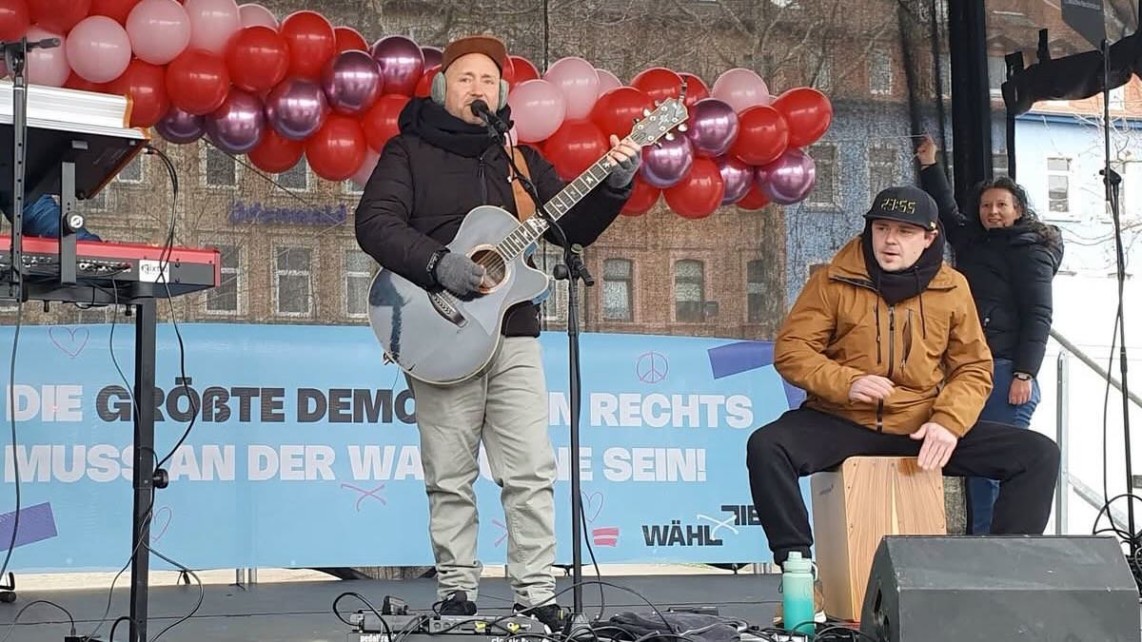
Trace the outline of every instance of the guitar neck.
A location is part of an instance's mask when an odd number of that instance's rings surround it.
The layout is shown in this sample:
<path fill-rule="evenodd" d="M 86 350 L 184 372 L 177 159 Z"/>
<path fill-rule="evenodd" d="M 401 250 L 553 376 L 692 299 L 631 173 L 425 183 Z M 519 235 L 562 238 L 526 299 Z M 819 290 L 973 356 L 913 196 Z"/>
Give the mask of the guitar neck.
<path fill-rule="evenodd" d="M 553 221 L 557 221 L 563 216 L 611 173 L 611 166 L 606 155 L 597 161 L 543 206 Z M 506 258 L 512 259 L 522 254 L 525 249 L 540 239 L 550 226 L 547 220 L 537 214 L 521 224 L 499 244 L 498 249 Z"/>

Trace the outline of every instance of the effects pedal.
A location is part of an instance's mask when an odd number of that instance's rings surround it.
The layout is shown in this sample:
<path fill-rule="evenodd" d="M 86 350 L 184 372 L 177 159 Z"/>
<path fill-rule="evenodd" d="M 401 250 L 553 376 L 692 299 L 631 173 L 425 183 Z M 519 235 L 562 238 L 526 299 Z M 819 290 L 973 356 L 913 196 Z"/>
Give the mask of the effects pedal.
<path fill-rule="evenodd" d="M 475 615 L 473 616 L 436 616 L 428 621 L 428 633 L 432 635 L 447 634 L 488 636 L 494 638 L 504 638 L 510 636 L 517 640 L 522 639 L 531 631 L 542 635 L 547 633 L 545 626 L 537 620 L 527 617 L 515 616 Z"/>

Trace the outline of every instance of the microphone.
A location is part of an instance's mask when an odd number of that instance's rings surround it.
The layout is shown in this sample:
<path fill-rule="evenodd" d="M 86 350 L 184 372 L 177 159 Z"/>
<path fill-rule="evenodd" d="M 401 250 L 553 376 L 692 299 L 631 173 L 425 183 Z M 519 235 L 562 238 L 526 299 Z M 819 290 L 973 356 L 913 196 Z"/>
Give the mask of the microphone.
<path fill-rule="evenodd" d="M 486 102 L 481 99 L 477 99 L 470 104 L 470 109 L 474 115 L 478 116 L 499 134 L 506 134 L 511 128 L 505 123 L 494 113 L 490 109 Z"/>

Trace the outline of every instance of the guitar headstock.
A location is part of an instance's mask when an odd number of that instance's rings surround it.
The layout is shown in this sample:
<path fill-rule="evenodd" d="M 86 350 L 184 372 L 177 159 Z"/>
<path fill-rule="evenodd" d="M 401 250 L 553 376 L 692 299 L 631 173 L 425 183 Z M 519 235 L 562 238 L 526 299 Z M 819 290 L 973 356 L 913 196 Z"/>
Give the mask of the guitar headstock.
<path fill-rule="evenodd" d="M 630 139 L 641 146 L 646 146 L 657 142 L 660 138 L 667 137 L 676 128 L 687 120 L 688 112 L 683 100 L 679 98 L 669 98 L 659 104 L 653 112 L 648 112 L 643 119 L 636 122 L 629 136 Z"/>

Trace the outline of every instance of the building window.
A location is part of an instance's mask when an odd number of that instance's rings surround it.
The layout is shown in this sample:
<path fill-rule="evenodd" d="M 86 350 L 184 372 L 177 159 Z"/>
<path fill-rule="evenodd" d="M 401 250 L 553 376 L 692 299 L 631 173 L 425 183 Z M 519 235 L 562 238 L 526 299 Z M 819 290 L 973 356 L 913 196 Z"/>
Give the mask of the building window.
<path fill-rule="evenodd" d="M 765 320 L 766 302 L 765 298 L 767 294 L 764 276 L 764 262 L 760 260 L 752 260 L 747 263 L 747 322 L 752 323 L 760 323 Z"/>
<path fill-rule="evenodd" d="M 1069 195 L 1070 159 L 1064 158 L 1047 158 L 1047 165 L 1049 213 L 1069 213 Z"/>
<path fill-rule="evenodd" d="M 832 90 L 831 65 L 826 52 L 811 52 L 809 55 L 809 66 L 807 70 L 809 85 L 826 92 Z"/>
<path fill-rule="evenodd" d="M 625 259 L 606 259 L 604 263 L 603 304 L 603 316 L 606 321 L 633 321 L 633 266 L 632 261 Z"/>
<path fill-rule="evenodd" d="M 312 314 L 313 310 L 311 258 L 312 260 L 312 250 L 304 247 L 280 247 L 276 249 L 275 264 L 276 309 L 278 314 L 288 316 L 307 316 Z"/>
<path fill-rule="evenodd" d="M 705 300 L 704 285 L 704 265 L 702 261 L 688 260 L 680 260 L 675 263 L 674 295 L 676 307 L 675 317 L 677 322 L 684 323 L 701 323 L 704 319 L 704 304 Z"/>
<path fill-rule="evenodd" d="M 1117 111 L 1123 111 L 1126 107 L 1125 97 L 1126 85 L 1123 85 L 1111 90 L 1109 94 L 1109 109 Z"/>
<path fill-rule="evenodd" d="M 142 183 L 144 178 L 143 165 L 143 155 L 139 154 L 125 167 L 120 171 L 116 177 L 116 181 L 124 183 Z"/>
<path fill-rule="evenodd" d="M 816 183 L 807 200 L 809 205 L 816 206 L 834 208 L 839 206 L 839 187 L 837 183 L 837 149 L 833 144 L 822 144 L 811 145 L 808 151 L 810 157 L 814 160 L 816 173 Z"/>
<path fill-rule="evenodd" d="M 234 158 L 222 151 L 210 145 L 204 145 L 204 178 L 206 186 L 217 187 L 233 187 L 237 185 L 237 166 Z"/>
<path fill-rule="evenodd" d="M 86 199 L 77 202 L 77 206 L 81 211 L 100 210 L 108 210 L 108 196 L 109 188 L 105 187 L 96 194 Z M 59 200 L 58 197 L 53 196 L 58 205 Z"/>
<path fill-rule="evenodd" d="M 993 176 L 997 177 L 1009 175 L 1009 160 L 1006 152 L 998 152 L 993 154 L 992 160 L 993 164 Z"/>
<path fill-rule="evenodd" d="M 568 286 L 566 280 L 557 280 L 552 283 L 550 294 L 541 305 L 541 313 L 543 321 L 547 322 L 566 323 L 568 310 Z M 551 276 L 556 265 L 562 263 L 563 257 L 563 248 L 541 241 L 536 252 L 532 257 L 535 267 L 546 275 Z"/>
<path fill-rule="evenodd" d="M 1007 80 L 1007 68 L 1004 56 L 1000 55 L 994 55 L 987 58 L 987 66 L 988 72 L 989 88 L 992 94 L 997 95 L 1001 93 L 1001 84 Z"/>
<path fill-rule="evenodd" d="M 359 318 L 366 317 L 368 312 L 368 295 L 374 273 L 375 264 L 372 258 L 364 252 L 357 250 L 347 250 L 344 257 L 345 265 L 344 269 L 345 277 L 345 310 L 348 317 Z"/>
<path fill-rule="evenodd" d="M 891 55 L 885 49 L 877 48 L 869 52 L 868 63 L 869 89 L 872 95 L 890 95 L 893 87 L 893 75 Z"/>
<path fill-rule="evenodd" d="M 217 245 L 220 255 L 220 284 L 207 291 L 206 310 L 211 313 L 222 314 L 237 314 L 239 310 L 239 296 L 241 276 L 241 252 L 238 247 L 230 245 Z"/>
<path fill-rule="evenodd" d="M 896 147 L 887 145 L 869 147 L 868 154 L 869 187 L 870 191 L 869 199 L 870 203 L 879 192 L 898 183 L 897 173 L 899 166 L 899 160 Z"/>
<path fill-rule="evenodd" d="M 290 169 L 277 175 L 277 183 L 283 188 L 295 191 L 303 191 L 308 190 L 308 165 L 304 157 Z"/>

